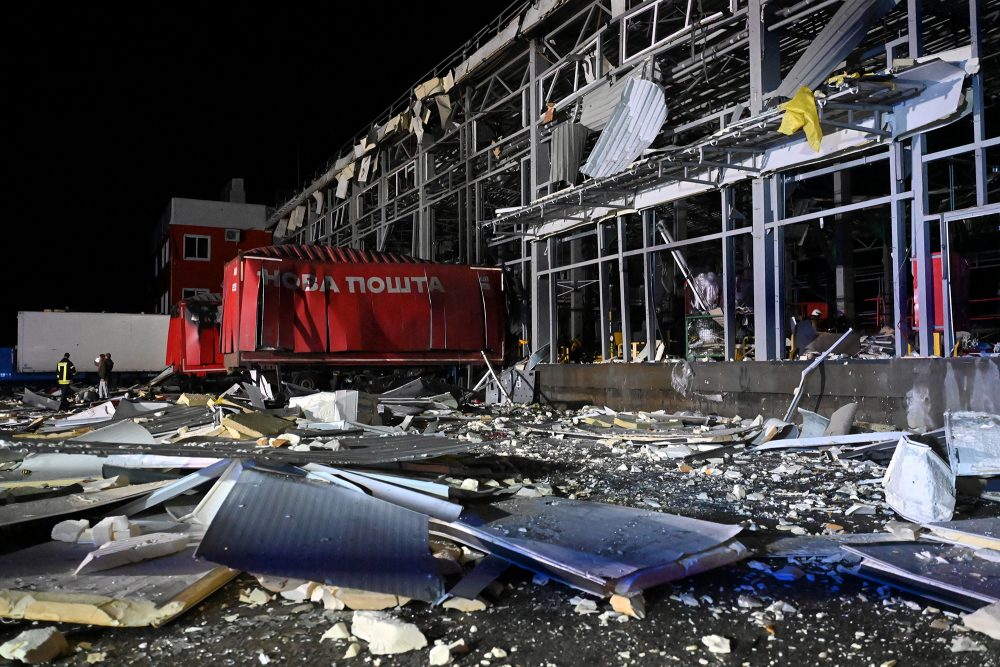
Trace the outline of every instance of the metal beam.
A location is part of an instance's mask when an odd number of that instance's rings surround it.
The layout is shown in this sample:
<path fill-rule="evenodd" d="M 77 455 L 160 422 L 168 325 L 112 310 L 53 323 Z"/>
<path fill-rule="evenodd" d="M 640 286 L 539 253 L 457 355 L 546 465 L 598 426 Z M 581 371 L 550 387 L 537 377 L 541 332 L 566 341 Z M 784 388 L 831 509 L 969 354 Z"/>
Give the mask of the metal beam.
<path fill-rule="evenodd" d="M 771 325 L 774 320 L 774 305 L 773 295 L 775 290 L 773 264 L 774 243 L 770 233 L 766 226 L 773 216 L 768 179 L 757 178 L 752 180 L 752 230 L 754 285 L 754 320 L 755 360 L 762 361 L 774 359 L 775 342 L 774 337 L 775 330 Z"/>
<path fill-rule="evenodd" d="M 609 321 L 610 301 L 609 268 L 608 263 L 602 260 L 606 252 L 607 238 L 607 224 L 600 221 L 597 225 L 597 244 L 599 258 L 598 262 L 599 298 L 600 313 L 599 318 L 599 333 L 601 340 L 601 352 L 602 360 L 610 360 L 610 338 L 611 334 Z"/>
<path fill-rule="evenodd" d="M 724 236 L 721 241 L 722 247 L 722 303 L 724 319 L 724 351 L 725 359 L 733 359 L 735 355 L 736 339 L 736 273 L 737 269 L 735 263 L 735 236 Z M 733 224 L 731 210 L 733 203 L 733 189 L 725 187 L 720 190 L 721 198 L 722 232 L 731 231 Z"/>
<path fill-rule="evenodd" d="M 631 362 L 631 323 L 629 297 L 629 279 L 627 263 L 624 253 L 625 243 L 625 221 L 628 216 L 621 216 L 616 219 L 617 225 L 618 255 L 620 310 L 620 324 L 622 339 L 622 359 L 626 362 Z"/>
<path fill-rule="evenodd" d="M 643 262 L 643 280 L 645 315 L 645 330 L 647 355 L 645 361 L 650 362 L 655 360 L 658 320 L 656 312 L 656 261 L 657 257 L 654 253 L 646 252 L 642 254 Z M 643 247 L 647 249 L 651 245 L 655 231 L 655 211 L 647 208 L 642 214 Z"/>

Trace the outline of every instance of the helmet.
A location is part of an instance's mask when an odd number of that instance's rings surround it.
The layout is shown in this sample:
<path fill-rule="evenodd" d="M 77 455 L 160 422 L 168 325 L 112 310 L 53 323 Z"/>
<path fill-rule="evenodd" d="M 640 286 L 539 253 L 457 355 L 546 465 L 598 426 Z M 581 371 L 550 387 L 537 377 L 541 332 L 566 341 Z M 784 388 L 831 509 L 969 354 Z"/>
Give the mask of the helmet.
<path fill-rule="evenodd" d="M 815 309 L 810 313 L 810 317 L 818 317 L 822 316 L 822 313 L 820 309 Z"/>

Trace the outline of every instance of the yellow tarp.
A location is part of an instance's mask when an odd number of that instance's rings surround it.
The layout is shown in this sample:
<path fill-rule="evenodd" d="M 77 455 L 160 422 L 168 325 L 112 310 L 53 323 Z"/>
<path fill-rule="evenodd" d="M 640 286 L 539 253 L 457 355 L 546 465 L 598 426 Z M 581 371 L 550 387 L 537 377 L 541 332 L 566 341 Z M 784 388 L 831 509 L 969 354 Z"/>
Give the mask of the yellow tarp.
<path fill-rule="evenodd" d="M 806 87 L 801 87 L 794 97 L 787 103 L 782 104 L 780 108 L 785 111 L 778 132 L 790 136 L 801 129 L 805 134 L 809 144 L 815 151 L 819 152 L 823 135 L 819 120 L 817 107 L 813 91 Z"/>

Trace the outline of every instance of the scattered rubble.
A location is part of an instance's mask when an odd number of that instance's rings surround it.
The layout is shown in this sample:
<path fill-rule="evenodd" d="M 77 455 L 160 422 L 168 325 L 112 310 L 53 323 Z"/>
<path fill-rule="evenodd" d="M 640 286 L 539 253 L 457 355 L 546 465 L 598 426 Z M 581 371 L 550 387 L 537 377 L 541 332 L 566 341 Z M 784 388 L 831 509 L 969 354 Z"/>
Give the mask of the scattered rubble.
<path fill-rule="evenodd" d="M 63 634 L 52 627 L 24 631 L 11 640 L 0 646 L 0 657 L 10 660 L 15 660 L 29 664 L 39 664 L 49 662 L 60 656 L 69 653 L 69 646 Z"/>
<path fill-rule="evenodd" d="M 99 411 L 22 420 L 23 427 L 1 434 L 0 486 L 19 491 L 9 508 L 47 523 L 50 541 L 0 555 L 0 565 L 20 576 L 0 576 L 0 617 L 113 626 L 159 626 L 192 608 L 190 590 L 210 595 L 243 571 L 258 578 L 242 578 L 219 622 L 239 633 L 248 618 L 312 618 L 304 630 L 341 658 L 391 655 L 426 648 L 430 664 L 452 664 L 466 648 L 452 631 L 475 637 L 533 597 L 553 601 L 561 623 L 604 630 L 636 624 L 630 635 L 671 615 L 697 621 L 706 632 L 686 638 L 693 651 L 746 656 L 754 641 L 744 626 L 771 641 L 791 642 L 790 628 L 823 622 L 814 607 L 807 615 L 788 591 L 824 586 L 835 601 L 843 590 L 900 614 L 927 615 L 921 626 L 946 636 L 940 650 L 982 655 L 996 638 L 1000 525 L 996 503 L 972 495 L 990 475 L 988 447 L 964 434 L 961 447 L 950 444 L 949 435 L 869 431 L 855 424 L 850 406 L 828 418 L 799 409 L 803 424 L 687 413 L 619 412 L 596 406 L 571 411 L 515 402 L 486 410 L 420 386 L 389 396 L 388 409 L 378 410 L 383 395 L 313 394 L 309 417 L 302 408 L 260 403 L 240 386 L 217 395 L 115 399 Z M 485 662 L 515 662 L 514 650 L 493 633 L 475 649 Z M 879 664 L 863 624 L 840 658 L 864 655 Z M 171 563 L 198 563 L 187 579 L 151 577 Z M 993 425 L 977 415 L 951 415 L 952 432 L 967 434 L 971 424 Z M 128 595 L 140 586 L 161 587 L 167 596 L 154 604 Z M 105 603 L 84 602 L 103 572 L 119 587 L 99 589 Z M 927 475 L 943 482 L 944 496 L 912 492 Z M 280 650 L 261 644 L 251 658 L 263 664 L 279 661 Z M 34 494 L 20 481 L 38 475 L 53 480 Z M 80 652 L 83 660 L 108 660 L 105 647 Z M 976 471 L 953 466 L 973 447 Z M 202 625 L 183 630 L 184 642 L 197 641 Z M 640 660 L 641 651 L 629 645 L 625 660 Z M 281 488 L 280 503 L 266 493 Z M 314 522 L 307 507 L 324 516 Z"/>

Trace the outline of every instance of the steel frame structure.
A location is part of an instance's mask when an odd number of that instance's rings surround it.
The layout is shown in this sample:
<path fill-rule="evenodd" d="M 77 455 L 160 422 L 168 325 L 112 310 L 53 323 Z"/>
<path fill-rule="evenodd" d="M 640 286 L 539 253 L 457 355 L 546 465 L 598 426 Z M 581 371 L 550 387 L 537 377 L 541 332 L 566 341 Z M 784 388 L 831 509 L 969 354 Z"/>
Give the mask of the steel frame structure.
<path fill-rule="evenodd" d="M 558 344 L 581 326 L 581 316 L 571 316 L 568 333 L 560 328 L 560 303 L 579 313 L 585 294 L 594 293 L 600 354 L 607 360 L 617 315 L 624 361 L 630 361 L 632 340 L 655 341 L 662 334 L 657 307 L 665 289 L 662 276 L 674 269 L 671 252 L 710 247 L 719 251 L 725 357 L 732 358 L 737 346 L 737 279 L 746 266 L 753 267 L 752 328 L 756 360 L 782 359 L 788 326 L 785 233 L 791 226 L 846 219 L 859 211 L 883 210 L 891 234 L 889 287 L 897 355 L 908 351 L 909 258 L 915 259 L 921 317 L 932 322 L 934 309 L 950 305 L 934 303 L 932 248 L 948 249 L 948 222 L 997 214 L 997 201 L 991 201 L 989 154 L 1000 145 L 996 122 L 987 123 L 987 108 L 995 110 L 1000 94 L 995 57 L 1000 49 L 1000 0 L 904 0 L 868 28 L 846 61 L 853 71 L 885 71 L 900 59 L 915 59 L 965 47 L 980 69 L 971 76 L 962 118 L 971 118 L 971 136 L 932 151 L 927 148 L 931 128 L 895 138 L 886 127 L 887 113 L 921 95 L 925 85 L 865 77 L 838 87 L 820 103 L 823 129 L 863 138 L 848 149 L 775 166 L 765 159 L 804 141 L 779 134 L 780 100 L 770 95 L 847 0 L 808 3 L 791 0 L 539 0 L 513 4 L 463 48 L 429 72 L 426 79 L 462 71 L 451 94 L 451 116 L 439 128 L 399 133 L 376 145 L 365 180 L 355 177 L 340 200 L 331 174 L 365 137 L 371 138 L 395 116 L 415 109 L 409 92 L 344 147 L 304 188 L 270 215 L 287 242 L 316 242 L 406 254 L 432 260 L 506 265 L 531 298 L 531 317 L 524 330 L 533 350 L 550 343 L 550 362 L 558 359 Z M 671 109 L 668 120 L 651 148 L 623 174 L 569 184 L 551 179 L 553 115 L 562 122 L 576 120 L 584 101 L 641 70 L 660 81 Z M 801 207 L 792 192 L 803 184 L 873 165 L 887 167 L 882 192 Z M 929 169 L 952 160 L 970 160 L 973 176 L 967 199 L 952 197 L 949 210 L 934 209 L 930 204 Z M 718 204 L 691 233 L 681 213 L 715 191 Z M 923 354 L 932 349 L 932 326 L 921 327 L 915 337 Z M 304 207 L 301 226 L 289 232 L 285 222 L 293 210 Z M 666 242 L 655 231 L 662 221 L 681 231 Z M 955 334 L 945 327 L 949 348 Z"/>

